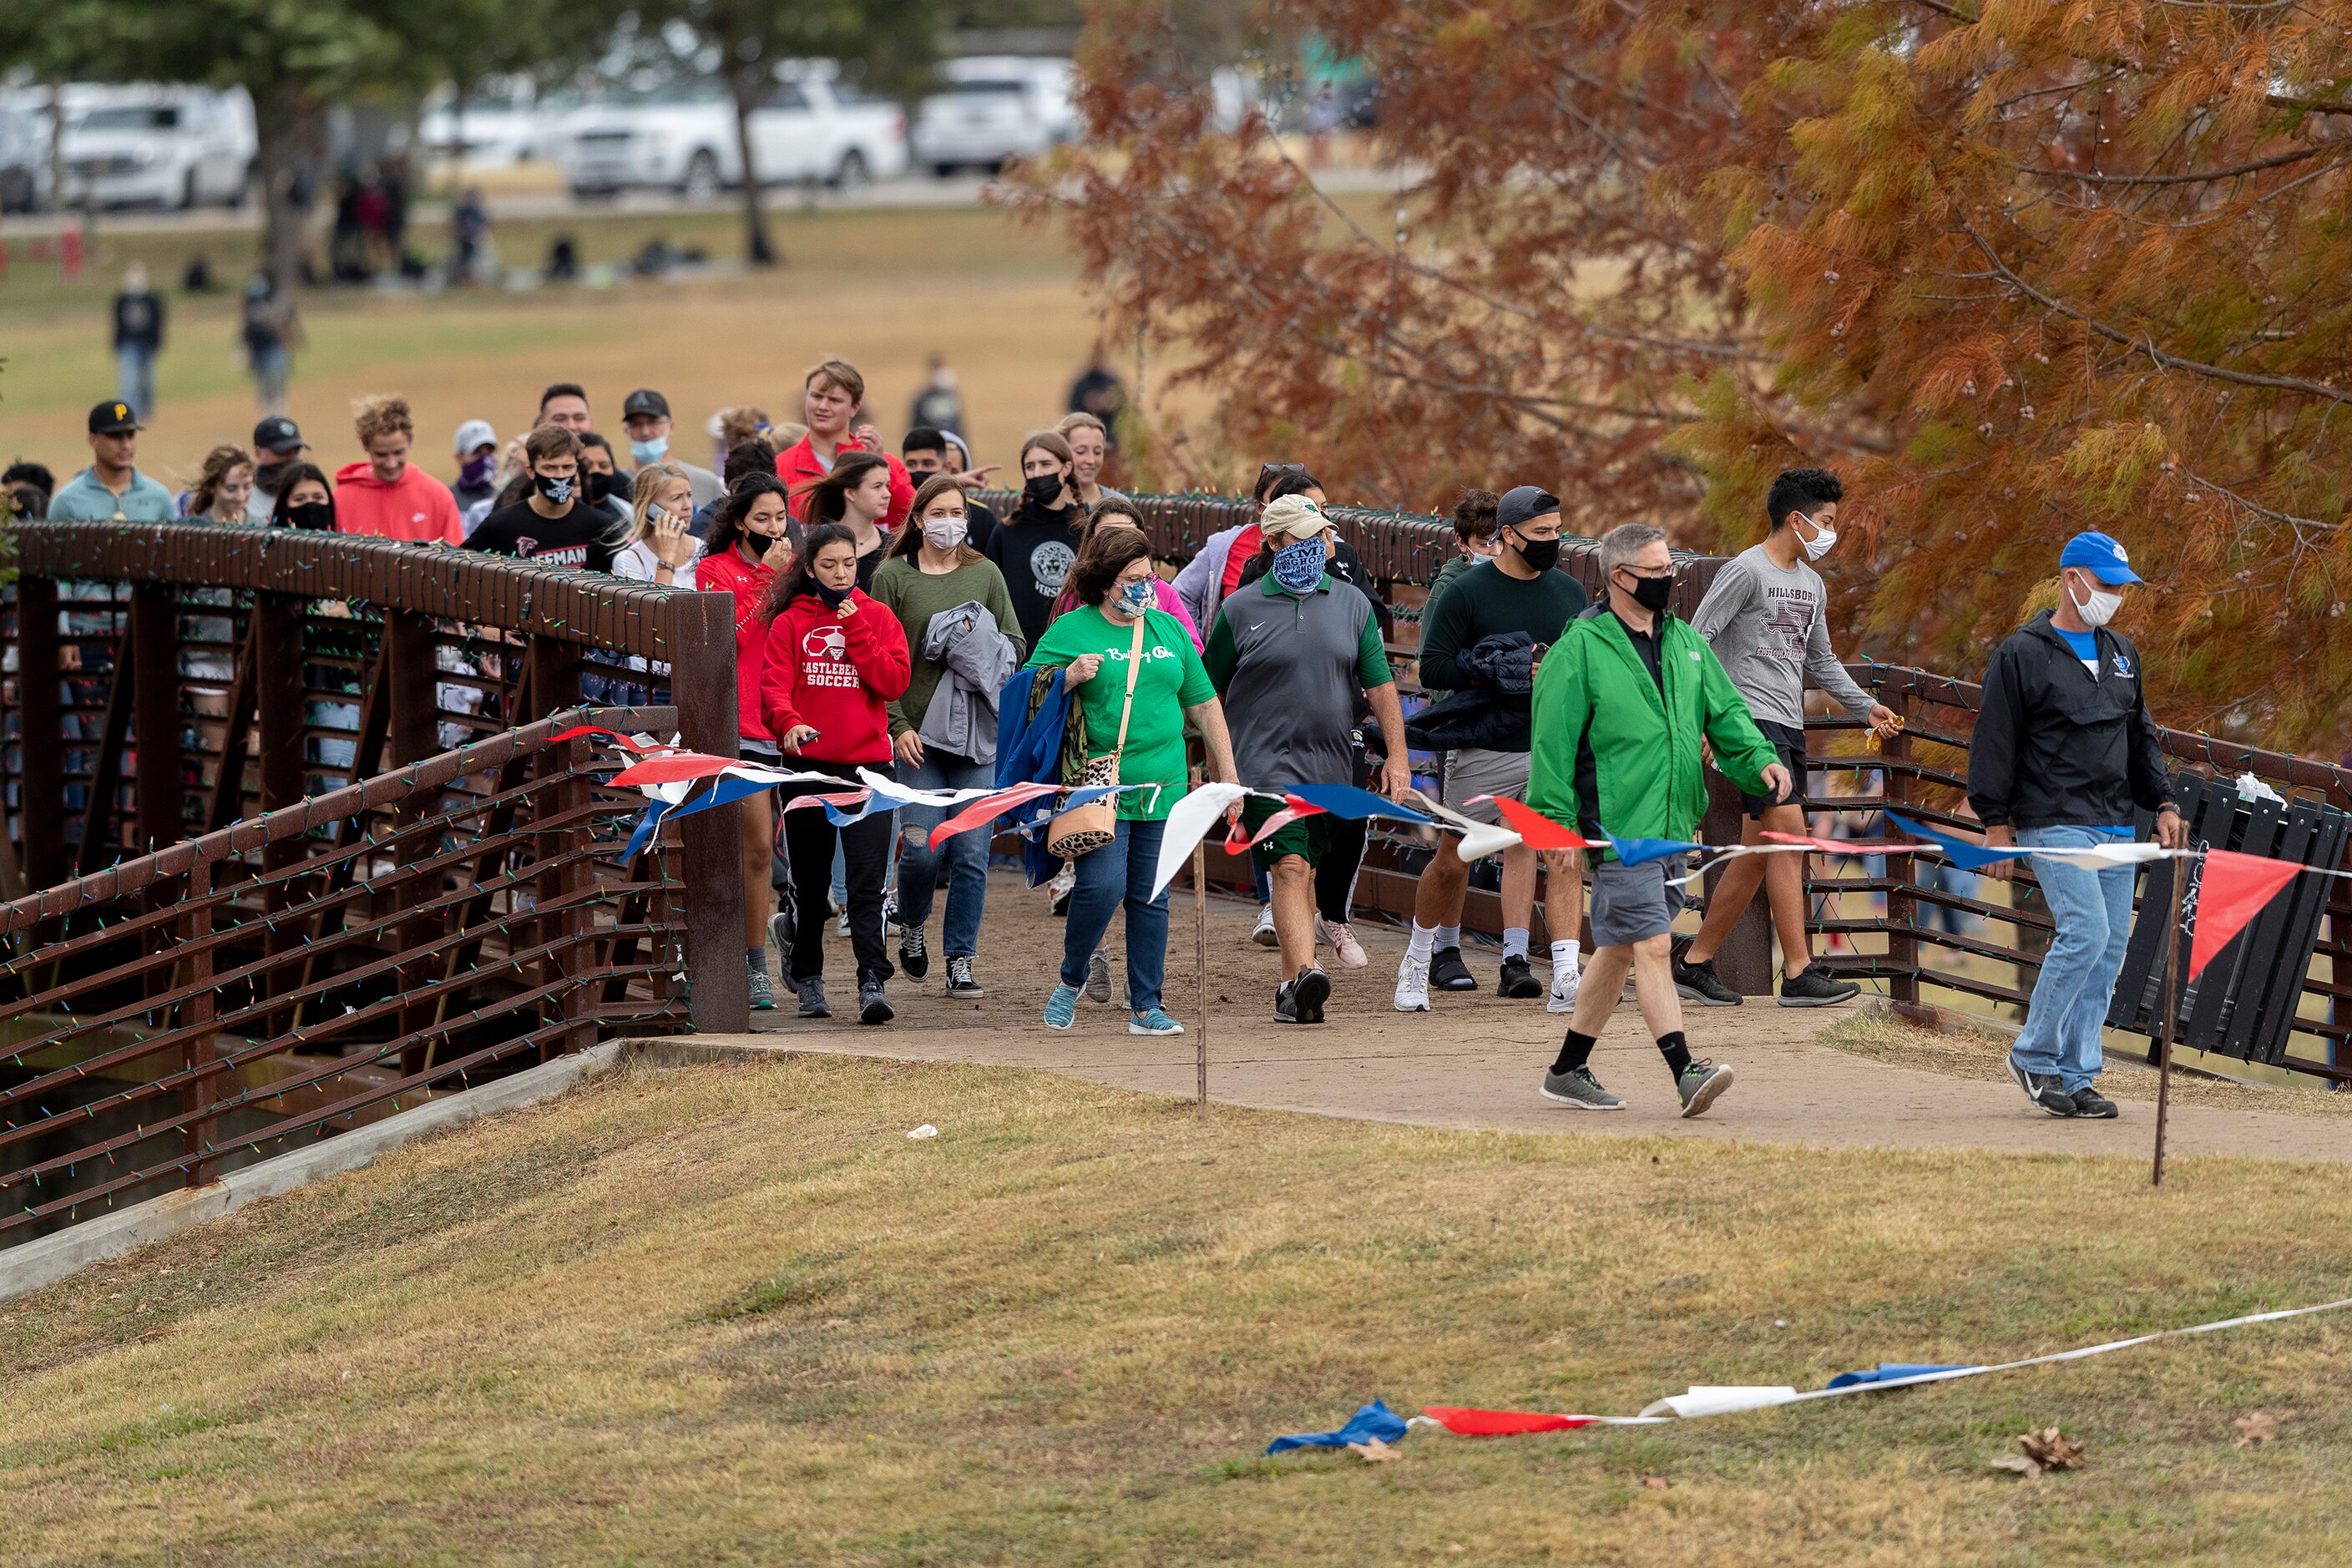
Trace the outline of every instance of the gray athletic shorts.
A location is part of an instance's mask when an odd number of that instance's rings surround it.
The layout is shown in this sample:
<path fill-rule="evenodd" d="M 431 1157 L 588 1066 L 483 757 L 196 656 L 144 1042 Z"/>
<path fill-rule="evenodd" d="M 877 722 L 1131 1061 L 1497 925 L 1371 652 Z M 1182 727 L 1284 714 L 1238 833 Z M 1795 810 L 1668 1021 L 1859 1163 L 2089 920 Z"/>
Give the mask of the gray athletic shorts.
<path fill-rule="evenodd" d="M 1504 826 L 1501 812 L 1490 802 L 1469 807 L 1463 803 L 1475 795 L 1492 795 L 1523 800 L 1530 777 L 1531 753 L 1464 748 L 1447 752 L 1443 804 L 1475 821 Z"/>
<path fill-rule="evenodd" d="M 1669 880 L 1685 873 L 1684 856 L 1674 856 L 1630 867 L 1612 859 L 1594 864 L 1589 916 L 1593 949 L 1628 945 L 1667 933 L 1684 904 L 1684 889 Z"/>

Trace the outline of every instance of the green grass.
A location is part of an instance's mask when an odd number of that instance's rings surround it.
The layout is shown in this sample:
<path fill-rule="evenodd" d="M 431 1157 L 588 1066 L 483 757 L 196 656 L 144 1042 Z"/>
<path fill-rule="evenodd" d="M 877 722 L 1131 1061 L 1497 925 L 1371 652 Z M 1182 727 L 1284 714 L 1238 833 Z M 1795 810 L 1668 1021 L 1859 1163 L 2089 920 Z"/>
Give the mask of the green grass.
<path fill-rule="evenodd" d="M 1655 1428 L 1479 1442 L 1415 1435 L 1389 1466 L 1328 1454 L 1261 1458 L 1270 1436 L 1336 1424 L 1364 1398 L 1622 1413 L 1692 1382 L 1820 1382 L 1872 1361 L 2000 1358 L 2344 1293 L 2347 1200 L 2338 1169 L 2188 1160 L 2152 1194 L 2138 1163 L 1450 1133 L 1179 1105 L 1020 1072 L 807 1059 L 606 1080 L 556 1103 L 422 1145 L 0 1310 L 0 1560 L 30 1563 L 1350 1563 L 1402 1561 L 1811 1563 L 2335 1563 L 2352 1555 L 2352 1417 L 2337 1396 L 2351 1326 L 2323 1317 L 1938 1388 Z M 2092 1468 L 2027 1484 L 1985 1468 L 2029 1425 L 2084 1439 Z M 2276 1444 L 2239 1449 L 2231 1418 L 2260 1407 L 2280 1418 Z"/>

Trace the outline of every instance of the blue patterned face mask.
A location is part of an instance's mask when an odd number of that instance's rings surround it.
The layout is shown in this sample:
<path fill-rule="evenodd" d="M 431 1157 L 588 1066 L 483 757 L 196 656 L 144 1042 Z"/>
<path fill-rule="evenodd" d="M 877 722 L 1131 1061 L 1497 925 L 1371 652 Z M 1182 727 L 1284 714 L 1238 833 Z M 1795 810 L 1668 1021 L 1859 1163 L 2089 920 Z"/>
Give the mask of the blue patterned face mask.
<path fill-rule="evenodd" d="M 1274 553 L 1271 571 L 1278 585 L 1295 595 L 1303 595 L 1315 590 L 1324 574 L 1328 554 L 1327 542 L 1318 535 L 1284 547 Z"/>
<path fill-rule="evenodd" d="M 1151 584 L 1148 581 L 1139 581 L 1120 584 L 1118 591 L 1117 606 L 1130 617 L 1140 618 L 1156 606 L 1157 599 Z"/>

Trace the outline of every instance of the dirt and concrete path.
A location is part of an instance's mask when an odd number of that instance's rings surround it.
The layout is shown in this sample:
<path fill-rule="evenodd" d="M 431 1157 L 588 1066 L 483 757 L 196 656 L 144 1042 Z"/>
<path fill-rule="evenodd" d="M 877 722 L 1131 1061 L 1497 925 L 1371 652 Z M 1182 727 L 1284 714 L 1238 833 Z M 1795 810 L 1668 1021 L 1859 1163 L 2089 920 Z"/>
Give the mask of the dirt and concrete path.
<path fill-rule="evenodd" d="M 1580 1112 L 1541 1100 L 1536 1086 L 1566 1026 L 1538 1001 L 1505 1001 L 1493 994 L 1495 954 L 1471 955 L 1482 991 L 1438 997 L 1432 1015 L 1398 1015 L 1390 1002 L 1402 935 L 1362 929 L 1371 963 L 1360 972 L 1337 970 L 1326 1026 L 1297 1028 L 1271 1022 L 1276 955 L 1248 942 L 1255 910 L 1213 898 L 1209 904 L 1208 980 L 1212 1098 L 1239 1105 L 1460 1129 L 1679 1136 L 1837 1147 L 1884 1146 L 2147 1155 L 2152 1107 L 2127 1101 L 2117 1122 L 2055 1121 L 2032 1110 L 2012 1087 L 1870 1060 L 1814 1042 L 1815 1034 L 1856 1006 L 1792 1011 L 1756 998 L 1738 1009 L 1688 1009 L 1693 1051 L 1735 1067 L 1736 1084 L 1705 1118 L 1682 1121 L 1666 1071 L 1631 1002 L 1620 1006 L 1593 1059 L 1596 1074 L 1630 1102 L 1622 1113 Z M 751 1037 L 696 1037 L 700 1045 L 1030 1067 L 1127 1089 L 1189 1096 L 1194 1086 L 1194 1039 L 1129 1037 L 1124 1008 L 1082 1004 L 1076 1027 L 1051 1032 L 1038 1019 L 1059 962 L 1062 927 L 1043 899 L 1001 873 L 994 880 L 978 973 L 989 994 L 976 1003 L 946 1000 L 938 957 L 926 982 L 893 981 L 897 1021 L 878 1029 L 766 1014 Z M 2175 1104 L 2168 1142 L 2174 1153 L 2352 1161 L 2352 1120 Z M 1165 1005 L 1191 1028 L 1200 1020 L 1191 895 L 1179 890 L 1173 913 Z M 828 941 L 828 967 L 837 1001 L 851 994 L 846 942 Z M 1123 952 L 1116 921 L 1109 945 Z"/>

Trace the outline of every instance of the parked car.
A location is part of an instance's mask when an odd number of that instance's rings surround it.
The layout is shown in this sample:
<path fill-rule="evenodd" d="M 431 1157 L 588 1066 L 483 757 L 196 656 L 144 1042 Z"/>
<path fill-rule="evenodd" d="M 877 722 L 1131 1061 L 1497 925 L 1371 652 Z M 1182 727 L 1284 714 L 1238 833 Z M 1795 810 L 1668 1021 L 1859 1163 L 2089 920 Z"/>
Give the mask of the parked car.
<path fill-rule="evenodd" d="M 597 196 L 634 188 L 668 188 L 692 197 L 714 197 L 722 188 L 740 186 L 744 177 L 731 100 L 718 83 L 699 82 L 654 91 L 579 113 L 565 125 L 562 156 L 568 184 L 576 196 Z M 844 85 L 822 68 L 787 67 L 751 121 L 753 156 L 763 185 L 816 179 L 841 187 L 896 177 L 908 168 L 905 116 L 896 105 Z"/>
<path fill-rule="evenodd" d="M 548 158 L 554 152 L 554 121 L 569 106 L 558 107 L 528 77 L 486 80 L 467 95 L 460 113 L 456 93 L 446 85 L 435 89 L 424 101 L 416 139 L 433 158 L 444 161 L 461 159 L 469 170 L 493 170 Z"/>
<path fill-rule="evenodd" d="M 89 201 L 105 207 L 145 205 L 185 208 L 205 204 L 241 206 L 249 186 L 257 147 L 251 100 L 242 89 L 225 91 L 184 87 L 139 87 L 111 90 L 70 118 L 64 132 L 62 205 Z"/>
<path fill-rule="evenodd" d="M 30 212 L 39 205 L 42 157 L 39 140 L 31 124 L 12 110 L 0 109 L 0 213 Z"/>
<path fill-rule="evenodd" d="M 1076 121 L 1070 94 L 1075 68 L 1072 60 L 999 57 L 973 57 L 945 62 L 939 70 L 946 87 L 921 100 L 911 139 L 913 158 L 943 178 L 968 165 L 994 171 L 1012 159 L 1037 156 L 1071 137 Z"/>

